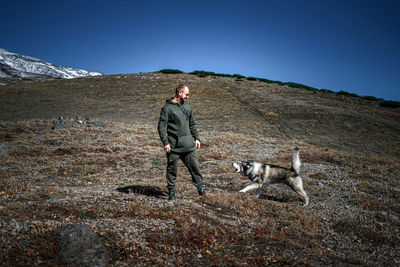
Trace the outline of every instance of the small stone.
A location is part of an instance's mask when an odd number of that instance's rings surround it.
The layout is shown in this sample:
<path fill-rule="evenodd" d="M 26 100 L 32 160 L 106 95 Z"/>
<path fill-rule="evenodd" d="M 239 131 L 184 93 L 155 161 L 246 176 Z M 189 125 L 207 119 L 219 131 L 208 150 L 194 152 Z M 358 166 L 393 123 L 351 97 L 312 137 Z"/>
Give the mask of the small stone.
<path fill-rule="evenodd" d="M 20 224 L 22 223 L 16 222 L 14 223 L 15 229 L 18 233 L 19 232 L 23 229 L 22 225 Z"/>
<path fill-rule="evenodd" d="M 103 149 L 106 151 L 104 152 L 113 153 L 113 150 L 111 148 L 107 147 Z"/>

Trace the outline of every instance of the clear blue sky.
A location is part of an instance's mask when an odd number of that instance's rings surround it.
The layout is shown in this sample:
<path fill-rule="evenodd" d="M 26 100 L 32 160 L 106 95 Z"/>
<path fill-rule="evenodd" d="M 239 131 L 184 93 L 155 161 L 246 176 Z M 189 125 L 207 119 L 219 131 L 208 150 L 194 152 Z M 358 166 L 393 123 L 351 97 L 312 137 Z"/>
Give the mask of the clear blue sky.
<path fill-rule="evenodd" d="M 0 47 L 13 52 L 40 58 L 55 64 L 111 74 L 119 74 L 157 71 L 164 68 L 175 68 L 187 72 L 202 70 L 264 78 L 286 82 L 291 81 L 315 87 L 338 91 L 342 90 L 362 95 L 370 95 L 400 101 L 400 1 L 394 0 L 335 0 L 301 0 L 227 1 L 223 0 L 203 1 L 119 1 L 99 1 L 80 0 L 62 1 L 0 0 L 1 18 Z"/>

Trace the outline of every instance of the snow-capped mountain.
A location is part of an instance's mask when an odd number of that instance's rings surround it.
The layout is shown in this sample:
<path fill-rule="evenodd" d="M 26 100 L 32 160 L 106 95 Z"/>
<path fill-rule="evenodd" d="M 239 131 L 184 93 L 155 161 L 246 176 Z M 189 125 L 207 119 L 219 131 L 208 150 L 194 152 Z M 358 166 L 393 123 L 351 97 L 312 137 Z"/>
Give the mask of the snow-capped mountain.
<path fill-rule="evenodd" d="M 66 67 L 56 65 L 37 58 L 22 55 L 10 52 L 4 49 L 0 49 L 0 77 L 22 77 L 20 78 L 29 77 L 41 77 L 64 78 L 73 78 L 89 76 L 98 76 L 103 74 L 99 72 L 90 72 L 85 70 Z"/>

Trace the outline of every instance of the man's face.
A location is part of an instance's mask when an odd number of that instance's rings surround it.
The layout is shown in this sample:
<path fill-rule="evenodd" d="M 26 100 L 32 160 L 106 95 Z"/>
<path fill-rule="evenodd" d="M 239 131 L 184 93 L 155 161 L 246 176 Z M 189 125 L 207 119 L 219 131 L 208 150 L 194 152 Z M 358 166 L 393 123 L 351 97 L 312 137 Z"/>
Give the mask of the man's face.
<path fill-rule="evenodd" d="M 189 97 L 189 91 L 188 87 L 183 88 L 185 89 L 180 93 L 180 98 L 184 101 L 188 99 Z"/>

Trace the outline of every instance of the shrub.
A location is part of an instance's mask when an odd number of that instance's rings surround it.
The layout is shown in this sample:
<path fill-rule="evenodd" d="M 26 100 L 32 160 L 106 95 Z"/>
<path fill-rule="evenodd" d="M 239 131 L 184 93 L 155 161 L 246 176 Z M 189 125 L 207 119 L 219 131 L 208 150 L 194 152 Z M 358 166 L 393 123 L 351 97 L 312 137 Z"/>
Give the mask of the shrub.
<path fill-rule="evenodd" d="M 216 73 L 215 76 L 226 77 L 234 77 L 230 74 Z"/>
<path fill-rule="evenodd" d="M 375 101 L 379 100 L 377 97 L 373 96 L 363 96 L 360 98 L 367 100 Z"/>
<path fill-rule="evenodd" d="M 247 78 L 244 76 L 239 74 L 235 74 L 232 76 L 238 79 Z"/>
<path fill-rule="evenodd" d="M 386 100 L 384 101 L 380 103 L 379 102 L 379 106 L 383 107 L 394 108 L 399 108 L 400 106 L 400 102 L 398 101 Z"/>
<path fill-rule="evenodd" d="M 344 91 L 340 90 L 342 91 L 337 92 L 338 95 L 342 95 L 355 97 L 359 97 L 357 94 L 351 93 Z"/>
<path fill-rule="evenodd" d="M 209 76 L 205 73 L 203 72 L 201 73 L 197 73 L 197 76 L 201 77 L 205 77 Z"/>
<path fill-rule="evenodd" d="M 274 81 L 264 78 L 260 78 L 257 80 L 268 83 L 273 83 Z"/>
<path fill-rule="evenodd" d="M 160 73 L 167 74 L 179 74 L 183 73 L 183 71 L 176 69 L 163 69 L 159 71 Z"/>
<path fill-rule="evenodd" d="M 214 72 L 204 71 L 196 70 L 190 73 L 191 74 L 196 75 L 200 77 L 205 77 L 213 75 L 215 76 L 217 74 Z"/>
<path fill-rule="evenodd" d="M 318 89 L 316 89 L 316 88 L 301 84 L 292 82 L 287 82 L 286 84 L 291 87 L 294 88 L 298 88 L 305 89 L 311 91 L 318 91 Z"/>
<path fill-rule="evenodd" d="M 196 70 L 190 73 L 190 74 L 199 76 L 200 77 L 214 76 L 221 77 L 231 77 L 239 79 L 242 78 L 246 78 L 246 77 L 239 74 L 233 74 L 235 75 L 221 73 L 217 73 L 208 71 L 198 70 Z"/>
<path fill-rule="evenodd" d="M 280 81 L 276 81 L 263 78 L 258 78 L 258 80 L 263 82 L 277 84 L 282 85 L 286 84 Z"/>
<path fill-rule="evenodd" d="M 328 93 L 334 93 L 334 91 L 327 89 L 320 89 L 321 92 Z"/>
<path fill-rule="evenodd" d="M 254 77 L 247 77 L 247 80 L 251 81 L 255 81 L 258 79 Z"/>

